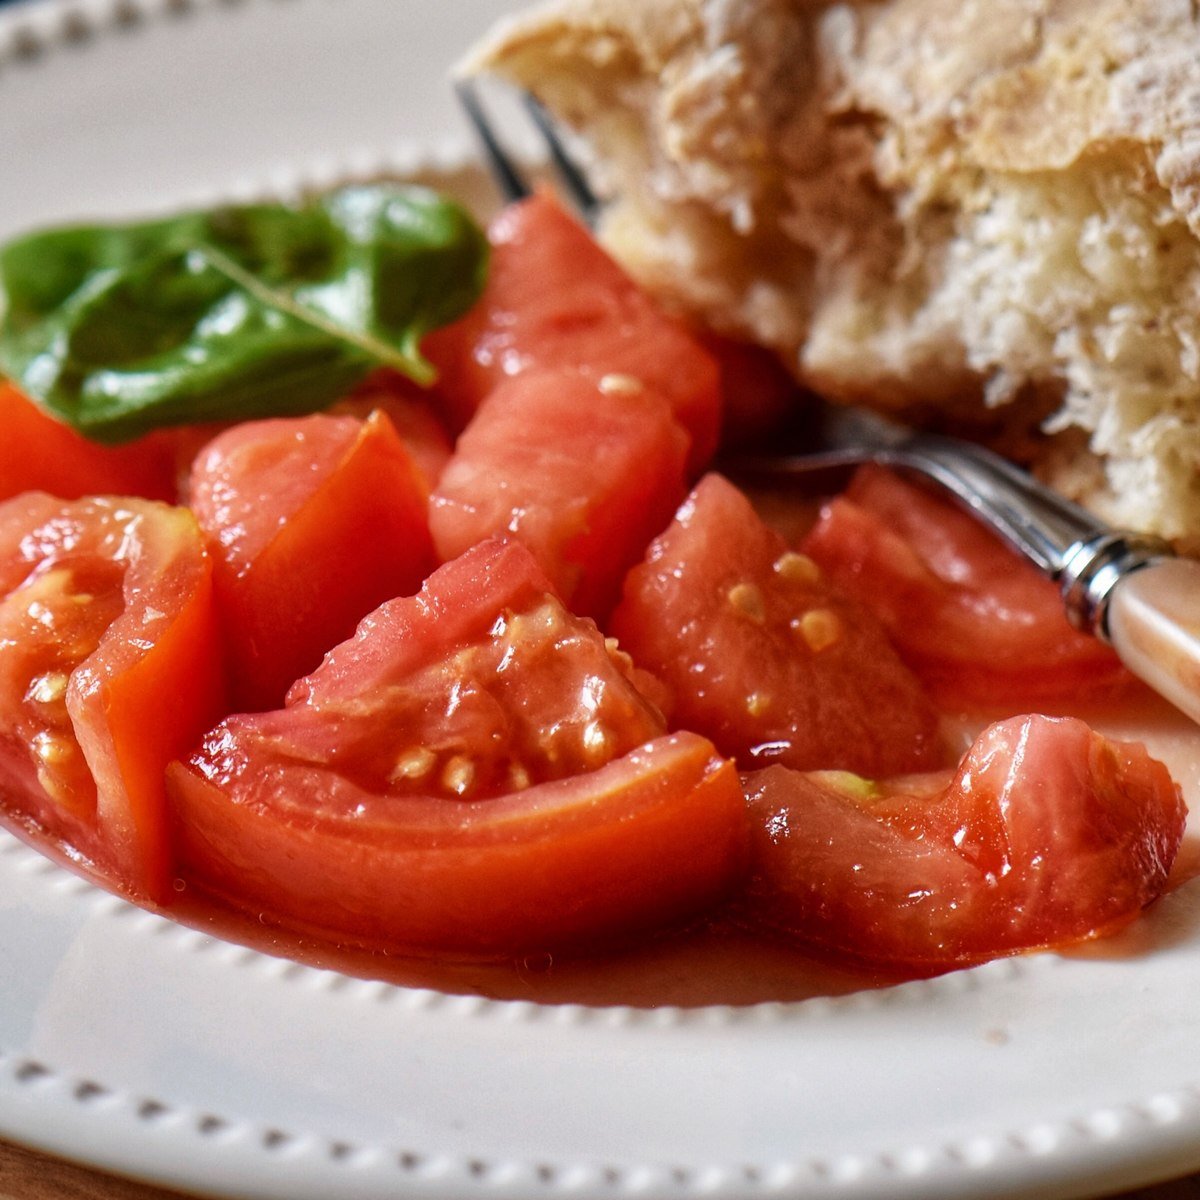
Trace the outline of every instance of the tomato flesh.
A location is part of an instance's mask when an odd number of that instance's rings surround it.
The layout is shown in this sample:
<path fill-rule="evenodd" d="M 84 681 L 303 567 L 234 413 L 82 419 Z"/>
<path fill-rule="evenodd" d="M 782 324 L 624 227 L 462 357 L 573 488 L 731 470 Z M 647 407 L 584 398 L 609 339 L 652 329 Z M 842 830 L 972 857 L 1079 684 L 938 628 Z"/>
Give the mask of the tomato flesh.
<path fill-rule="evenodd" d="M 661 716 L 632 687 L 625 667 L 592 624 L 566 612 L 524 546 L 488 541 L 434 573 L 418 596 L 390 601 L 363 621 L 354 638 L 333 650 L 320 669 L 294 686 L 283 711 L 230 717 L 208 736 L 198 753 L 169 771 L 186 865 L 205 886 L 283 923 L 419 952 L 501 955 L 584 945 L 693 913 L 727 888 L 740 866 L 746 815 L 734 768 L 694 733 L 664 738 Z"/>
<path fill-rule="evenodd" d="M 378 410 L 384 413 L 395 429 L 420 473 L 427 491 L 436 484 L 452 453 L 452 439 L 440 415 L 443 405 L 437 392 L 422 387 L 397 372 L 383 369 L 373 373 L 357 388 L 331 409 L 332 415 L 347 415 L 365 419 Z"/>
<path fill-rule="evenodd" d="M 504 209 L 488 228 L 491 253 L 488 281 L 481 299 L 465 317 L 428 337 L 421 348 L 439 369 L 439 389 L 458 428 L 463 428 L 499 383 L 528 369 L 578 369 L 595 378 L 610 375 L 629 377 L 667 399 L 677 419 L 690 435 L 689 471 L 701 470 L 715 452 L 721 423 L 720 373 L 716 362 L 687 328 L 666 313 L 550 194 L 544 192 Z"/>
<path fill-rule="evenodd" d="M 684 463 L 687 442 L 665 401 L 640 386 L 610 390 L 577 372 L 528 372 L 501 385 L 461 436 L 430 503 L 430 524 L 441 559 L 452 559 L 487 536 L 513 534 L 529 546 L 561 595 L 576 611 L 600 618 L 612 608 L 626 571 L 642 554 L 646 544 L 668 521 L 685 492 Z"/>
<path fill-rule="evenodd" d="M 785 930 L 801 941 L 859 959 L 925 968 L 942 968 L 1032 948 L 1059 945 L 1107 931 L 1133 917 L 1162 891 L 1182 837 L 1187 810 L 1164 765 L 1150 758 L 1140 745 L 1109 741 L 1076 719 L 1027 716 L 996 723 L 981 734 L 956 771 L 875 784 L 857 777 L 771 768 L 745 778 L 752 830 L 751 905 L 754 919 Z"/>
<path fill-rule="evenodd" d="M 289 685 L 317 665 L 326 651 L 351 634 L 359 619 L 386 599 L 415 591 L 433 563 L 424 480 L 387 417 L 377 412 L 366 420 L 322 415 L 241 424 L 219 435 L 196 457 L 189 488 L 192 507 L 214 553 L 217 595 L 231 650 L 231 674 L 239 707 L 261 710 L 280 703 Z"/>
<path fill-rule="evenodd" d="M 224 709 L 224 685 L 209 562 L 196 524 L 188 512 L 147 501 L 103 499 L 64 501 L 30 492 L 0 505 L 0 701 L 0 773 L 13 814 L 77 852 L 140 896 L 163 900 L 172 866 L 163 777 L 166 764 L 193 744 Z"/>
<path fill-rule="evenodd" d="M 699 731 L 745 767 L 777 762 L 800 769 L 841 768 L 870 775 L 926 769 L 942 763 L 937 714 L 916 679 L 899 660 L 873 616 L 833 592 L 809 559 L 795 553 L 758 517 L 748 500 L 725 478 L 711 473 L 699 482 L 670 527 L 652 544 L 643 563 L 631 571 L 609 628 L 638 665 L 661 678 L 672 696 L 672 726 Z"/>
<path fill-rule="evenodd" d="M 826 506 L 803 547 L 837 585 L 873 610 L 906 660 L 946 704 L 1035 704 L 1076 697 L 1083 690 L 1110 689 L 1126 678 L 1113 651 L 1069 625 L 1056 587 L 978 522 L 944 498 L 879 468 L 860 470 L 846 493 Z"/>
<path fill-rule="evenodd" d="M 1028 715 L 991 725 L 952 771 L 934 701 L 956 706 L 1052 704 L 1126 680 L 1113 653 L 1067 626 L 1057 592 L 957 507 L 878 468 L 865 468 L 793 551 L 728 481 L 710 474 L 680 503 L 717 448 L 760 440 L 796 412 L 795 386 L 774 358 L 669 317 L 549 194 L 505 209 L 489 229 L 493 264 L 484 297 L 464 318 L 424 340 L 441 379 L 429 390 L 381 369 L 325 416 L 169 430 L 116 449 L 90 444 L 0 380 L 0 498 L 0 584 L 0 811 L 139 899 L 168 903 L 174 873 L 271 924 L 387 952 L 496 957 L 587 951 L 705 913 L 740 886 L 737 913 L 815 949 L 920 974 L 1105 933 L 1129 919 L 1164 890 L 1187 817 L 1178 788 L 1141 747 L 1108 741 L 1076 721 Z M 145 500 L 55 499 L 41 493 L 187 497 L 197 516 Z"/>
<path fill-rule="evenodd" d="M 7 499 L 35 489 L 66 499 L 78 499 L 91 494 L 120 494 L 172 502 L 176 494 L 175 454 L 171 435 L 152 434 L 120 447 L 99 446 L 43 411 L 14 386 L 0 379 L 0 427 L 5 432 L 0 441 L 0 499 Z"/>

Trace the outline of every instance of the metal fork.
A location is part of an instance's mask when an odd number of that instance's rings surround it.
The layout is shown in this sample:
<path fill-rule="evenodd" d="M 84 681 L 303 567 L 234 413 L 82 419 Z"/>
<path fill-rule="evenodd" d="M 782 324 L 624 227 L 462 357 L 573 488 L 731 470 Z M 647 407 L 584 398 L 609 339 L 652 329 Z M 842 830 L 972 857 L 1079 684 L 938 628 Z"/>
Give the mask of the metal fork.
<path fill-rule="evenodd" d="M 1110 527 L 992 451 L 963 440 L 913 430 L 864 409 L 826 403 L 813 419 L 812 453 L 741 460 L 741 470 L 786 479 L 870 461 L 915 472 L 937 483 L 1058 585 L 1071 624 L 1110 644 L 1126 667 L 1195 721 L 1200 721 L 1200 562 L 1176 556 L 1169 543 L 1155 536 Z M 507 148 L 473 78 L 456 81 L 458 99 L 479 140 L 487 166 L 504 198 L 511 202 L 526 198 L 534 190 L 527 170 Z M 601 205 L 549 116 L 535 98 L 522 92 L 521 101 L 562 190 L 587 224 L 594 227 Z"/>

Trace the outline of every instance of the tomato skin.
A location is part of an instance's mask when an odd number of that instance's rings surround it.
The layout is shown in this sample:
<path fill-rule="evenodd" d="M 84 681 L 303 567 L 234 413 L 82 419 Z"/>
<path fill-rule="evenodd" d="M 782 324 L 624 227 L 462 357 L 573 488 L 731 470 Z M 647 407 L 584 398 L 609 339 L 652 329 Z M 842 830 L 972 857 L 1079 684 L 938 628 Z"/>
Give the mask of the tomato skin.
<path fill-rule="evenodd" d="M 363 420 L 325 415 L 244 423 L 220 434 L 196 458 L 189 487 L 191 505 L 214 553 L 217 596 L 231 652 L 231 673 L 238 705 L 247 709 L 263 709 L 279 703 L 292 682 L 314 668 L 328 649 L 351 634 L 358 620 L 385 599 L 415 591 L 433 563 L 424 481 L 388 419 L 379 412 Z"/>
<path fill-rule="evenodd" d="M 1069 626 L 1057 588 L 980 524 L 944 498 L 879 468 L 860 469 L 845 495 L 827 505 L 803 546 L 837 585 L 873 610 L 905 659 L 945 704 L 1045 704 L 1115 687 L 1128 679 L 1110 648 Z"/>
<path fill-rule="evenodd" d="M 185 859 L 193 866 L 204 863 L 204 884 L 243 908 L 260 909 L 281 923 L 333 933 L 365 946 L 413 952 L 506 957 L 540 950 L 579 949 L 684 918 L 727 889 L 740 851 L 743 820 L 740 788 L 732 766 L 716 758 L 706 741 L 687 734 L 659 739 L 585 776 L 550 782 L 506 798 L 464 803 L 413 800 L 382 805 L 371 792 L 346 789 L 336 812 L 294 802 L 307 789 L 324 789 L 320 771 L 304 768 L 268 780 L 279 789 L 260 798 L 224 791 L 180 763 L 171 767 L 168 776 L 183 829 Z M 247 806 L 260 815 L 255 833 L 248 830 Z"/>
<path fill-rule="evenodd" d="M 593 379 L 571 371 L 530 371 L 501 384 L 462 434 L 430 502 L 430 524 L 440 557 L 448 561 L 489 535 L 514 535 L 530 547 L 560 594 L 579 612 L 602 619 L 616 601 L 624 574 L 641 555 L 648 540 L 667 523 L 686 490 L 684 470 L 687 442 L 664 399 L 642 388 L 606 390 Z"/>
<path fill-rule="evenodd" d="M 1182 837 L 1187 810 L 1166 769 L 1139 745 L 1108 741 L 1076 719 L 1032 715 L 999 722 L 982 733 L 956 771 L 870 785 L 864 780 L 771 768 L 745 777 L 752 830 L 751 910 L 755 919 L 782 929 L 803 942 L 858 959 L 924 969 L 941 969 L 1028 949 L 1060 945 L 1106 932 L 1131 918 L 1162 892 Z"/>
<path fill-rule="evenodd" d="M 662 736 L 661 718 L 636 694 L 593 624 L 565 613 L 523 546 L 493 541 L 434 573 L 419 596 L 391 601 L 364 621 L 353 639 L 336 648 L 318 671 L 293 687 L 284 711 L 231 717 L 209 734 L 200 750 L 168 771 L 185 868 L 203 886 L 276 921 L 368 945 L 409 951 L 506 956 L 541 949 L 584 946 L 691 913 L 727 888 L 741 867 L 745 833 L 744 801 L 734 769 L 697 735 Z"/>
<path fill-rule="evenodd" d="M 690 433 L 689 472 L 699 472 L 716 451 L 721 421 L 720 375 L 716 362 L 684 325 L 665 313 L 596 242 L 590 233 L 546 191 L 504 209 L 488 228 L 492 252 L 488 280 L 480 301 L 463 319 L 429 336 L 421 347 L 439 371 L 439 390 L 448 402 L 452 424 L 462 429 L 494 389 L 507 378 L 531 368 L 578 369 L 595 378 L 610 374 L 630 376 L 667 399 L 678 421 Z"/>
<path fill-rule="evenodd" d="M 0 499 L 7 499 L 27 491 L 42 491 L 68 500 L 96 494 L 132 495 L 171 502 L 176 494 L 175 455 L 170 435 L 152 434 L 120 447 L 106 447 L 93 442 L 47 414 L 10 383 L 0 380 L 0 426 L 5 432 L 0 441 Z"/>
<path fill-rule="evenodd" d="M 653 542 L 643 563 L 631 570 L 609 628 L 638 665 L 661 678 L 672 696 L 671 726 L 698 731 L 746 768 L 776 762 L 799 769 L 840 768 L 873 775 L 928 769 L 943 763 L 938 715 L 915 678 L 899 660 L 872 616 L 833 592 L 810 561 L 789 552 L 782 538 L 768 529 L 736 486 L 712 473 L 699 482 L 668 529 Z"/>
<path fill-rule="evenodd" d="M 17 818 L 75 849 L 124 890 L 160 902 L 166 898 L 172 865 L 163 775 L 167 763 L 191 747 L 225 709 L 225 688 L 209 561 L 193 517 L 184 510 L 136 499 L 59 500 L 40 493 L 28 493 L 0 505 L 0 694 L 0 774 Z"/>

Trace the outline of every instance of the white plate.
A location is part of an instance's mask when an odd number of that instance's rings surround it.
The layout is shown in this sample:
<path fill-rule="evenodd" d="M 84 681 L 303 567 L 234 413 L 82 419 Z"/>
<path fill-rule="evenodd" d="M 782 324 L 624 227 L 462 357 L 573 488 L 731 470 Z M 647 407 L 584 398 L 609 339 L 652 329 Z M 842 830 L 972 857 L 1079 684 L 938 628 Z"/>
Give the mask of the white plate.
<path fill-rule="evenodd" d="M 1200 888 L 1183 886 L 1125 937 L 1075 956 L 1034 955 L 923 983 L 800 1002 L 682 1009 L 507 1003 L 364 981 L 245 949 L 126 906 L 0 834 L 0 1134 L 108 1168 L 209 1194 L 284 1200 L 416 1197 L 886 1197 L 1081 1196 L 1200 1168 Z M 99 3 L 25 3 L 0 11 L 0 236 L 48 220 L 145 211 L 223 195 L 241 195 L 405 164 L 433 145 L 452 157 L 467 145 L 442 80 L 453 55 L 505 5 L 501 0 L 210 0 L 105 0 Z M 1200 757 L 1194 743 L 1163 744 L 1193 797 L 1200 797 Z"/>

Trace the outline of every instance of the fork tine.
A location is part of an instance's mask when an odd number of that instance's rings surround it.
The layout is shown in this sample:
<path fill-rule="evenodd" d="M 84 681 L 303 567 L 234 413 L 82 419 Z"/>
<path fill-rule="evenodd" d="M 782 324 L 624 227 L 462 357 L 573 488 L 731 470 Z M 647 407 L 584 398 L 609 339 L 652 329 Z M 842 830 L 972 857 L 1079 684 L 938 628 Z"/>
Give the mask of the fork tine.
<path fill-rule="evenodd" d="M 497 125 L 485 108 L 476 79 L 462 78 L 455 82 L 454 87 L 459 102 L 480 143 L 488 168 L 504 199 L 512 203 L 525 198 L 533 192 L 533 185 L 513 154 L 506 148 L 497 132 Z M 532 94 L 521 92 L 524 108 L 546 149 L 549 161 L 568 198 L 589 226 L 594 224 L 600 204 L 581 169 L 571 156 L 548 113 Z"/>
<path fill-rule="evenodd" d="M 570 155 L 556 128 L 552 119 L 542 104 L 531 93 L 524 93 L 524 103 L 529 115 L 544 139 L 552 162 L 560 180 L 584 220 L 589 226 L 594 225 L 600 202 L 589 184 L 583 171 Z"/>
<path fill-rule="evenodd" d="M 513 159 L 501 144 L 479 98 L 477 86 L 473 79 L 464 78 L 456 81 L 454 86 L 457 97 L 480 142 L 489 170 L 506 201 L 515 202 L 530 196 L 532 189 Z"/>

